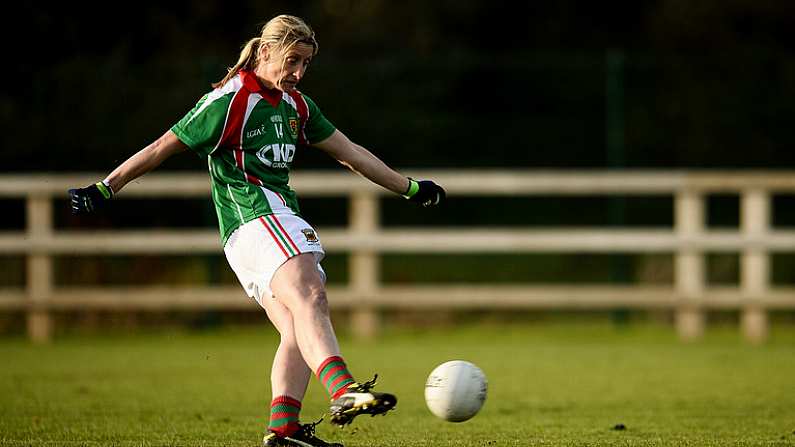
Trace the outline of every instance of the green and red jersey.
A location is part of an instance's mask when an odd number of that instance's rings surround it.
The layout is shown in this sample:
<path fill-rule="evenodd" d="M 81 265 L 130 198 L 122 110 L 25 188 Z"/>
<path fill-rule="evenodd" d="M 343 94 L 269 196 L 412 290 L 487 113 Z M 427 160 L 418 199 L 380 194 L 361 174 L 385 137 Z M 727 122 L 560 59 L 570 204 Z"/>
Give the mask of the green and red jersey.
<path fill-rule="evenodd" d="M 307 96 L 296 90 L 285 92 L 264 87 L 253 72 L 242 70 L 223 86 L 208 93 L 171 129 L 182 142 L 199 155 L 207 158 L 211 177 L 212 195 L 215 204 L 223 245 L 237 227 L 258 217 L 278 213 L 299 214 L 299 209 L 296 195 L 289 185 L 289 171 L 298 146 L 320 142 L 330 136 L 336 129 L 323 115 L 315 103 Z"/>

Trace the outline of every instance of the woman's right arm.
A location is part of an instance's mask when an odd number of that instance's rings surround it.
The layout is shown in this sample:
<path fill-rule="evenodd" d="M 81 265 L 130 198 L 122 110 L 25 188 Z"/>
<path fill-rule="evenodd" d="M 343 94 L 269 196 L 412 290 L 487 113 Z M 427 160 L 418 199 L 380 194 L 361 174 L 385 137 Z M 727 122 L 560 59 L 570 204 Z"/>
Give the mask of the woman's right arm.
<path fill-rule="evenodd" d="M 166 159 L 172 155 L 186 150 L 187 146 L 181 141 L 177 137 L 170 129 L 164 135 L 132 156 L 116 168 L 111 173 L 105 180 L 112 190 L 114 194 L 119 192 L 126 184 L 145 174 L 158 166 Z"/>
<path fill-rule="evenodd" d="M 68 191 L 70 197 L 71 207 L 73 214 L 84 214 L 91 213 L 100 208 L 128 183 L 150 171 L 161 164 L 165 159 L 174 154 L 184 151 L 188 147 L 179 140 L 173 132 L 169 130 L 154 142 L 138 152 L 117 167 L 105 180 L 83 188 L 72 189 Z"/>

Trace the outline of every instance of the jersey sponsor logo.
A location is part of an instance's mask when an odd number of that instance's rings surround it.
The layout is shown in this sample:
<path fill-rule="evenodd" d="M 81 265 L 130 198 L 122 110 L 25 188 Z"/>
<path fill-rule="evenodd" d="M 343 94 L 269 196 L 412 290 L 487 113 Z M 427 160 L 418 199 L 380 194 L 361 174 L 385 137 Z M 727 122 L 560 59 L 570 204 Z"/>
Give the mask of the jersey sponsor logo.
<path fill-rule="evenodd" d="M 283 119 L 281 115 L 272 115 L 270 119 L 272 123 L 282 123 L 283 121 Z"/>
<path fill-rule="evenodd" d="M 307 243 L 311 244 L 315 244 L 319 243 L 319 241 L 315 233 L 312 229 L 308 228 L 306 228 L 301 230 L 307 241 Z"/>
<path fill-rule="evenodd" d="M 267 125 L 263 124 L 256 128 L 251 130 L 246 133 L 245 137 L 248 139 L 263 135 L 266 133 L 266 126 Z"/>
<path fill-rule="evenodd" d="M 298 136 L 298 120 L 295 118 L 290 118 L 288 121 L 291 134 L 293 138 L 297 138 Z"/>
<path fill-rule="evenodd" d="M 266 145 L 259 149 L 256 154 L 259 160 L 267 166 L 273 168 L 288 168 L 292 162 L 296 151 L 296 147 L 294 144 L 276 143 L 274 144 Z"/>

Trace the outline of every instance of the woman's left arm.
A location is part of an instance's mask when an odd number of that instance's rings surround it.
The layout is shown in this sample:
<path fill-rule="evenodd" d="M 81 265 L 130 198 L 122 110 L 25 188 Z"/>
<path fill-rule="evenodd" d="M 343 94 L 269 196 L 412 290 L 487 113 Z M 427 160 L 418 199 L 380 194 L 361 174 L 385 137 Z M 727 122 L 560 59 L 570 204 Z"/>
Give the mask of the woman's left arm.
<path fill-rule="evenodd" d="M 391 168 L 365 148 L 351 141 L 340 130 L 335 130 L 331 136 L 320 142 L 313 145 L 327 153 L 342 164 L 373 182 L 397 194 L 404 195 L 409 191 L 410 182 L 407 177 L 400 174 Z"/>

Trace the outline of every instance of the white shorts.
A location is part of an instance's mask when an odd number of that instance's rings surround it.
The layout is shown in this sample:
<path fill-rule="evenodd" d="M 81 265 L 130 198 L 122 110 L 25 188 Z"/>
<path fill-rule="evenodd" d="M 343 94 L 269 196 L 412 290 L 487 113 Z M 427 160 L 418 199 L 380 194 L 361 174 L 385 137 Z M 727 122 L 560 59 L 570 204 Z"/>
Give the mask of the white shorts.
<path fill-rule="evenodd" d="M 274 298 L 270 284 L 276 271 L 287 259 L 302 253 L 313 253 L 322 279 L 325 283 L 326 276 L 320 264 L 325 254 L 316 232 L 308 223 L 298 216 L 290 214 L 280 214 L 259 217 L 237 228 L 227 240 L 224 250 L 228 262 L 248 295 L 253 298 L 263 307 L 264 300 Z"/>

